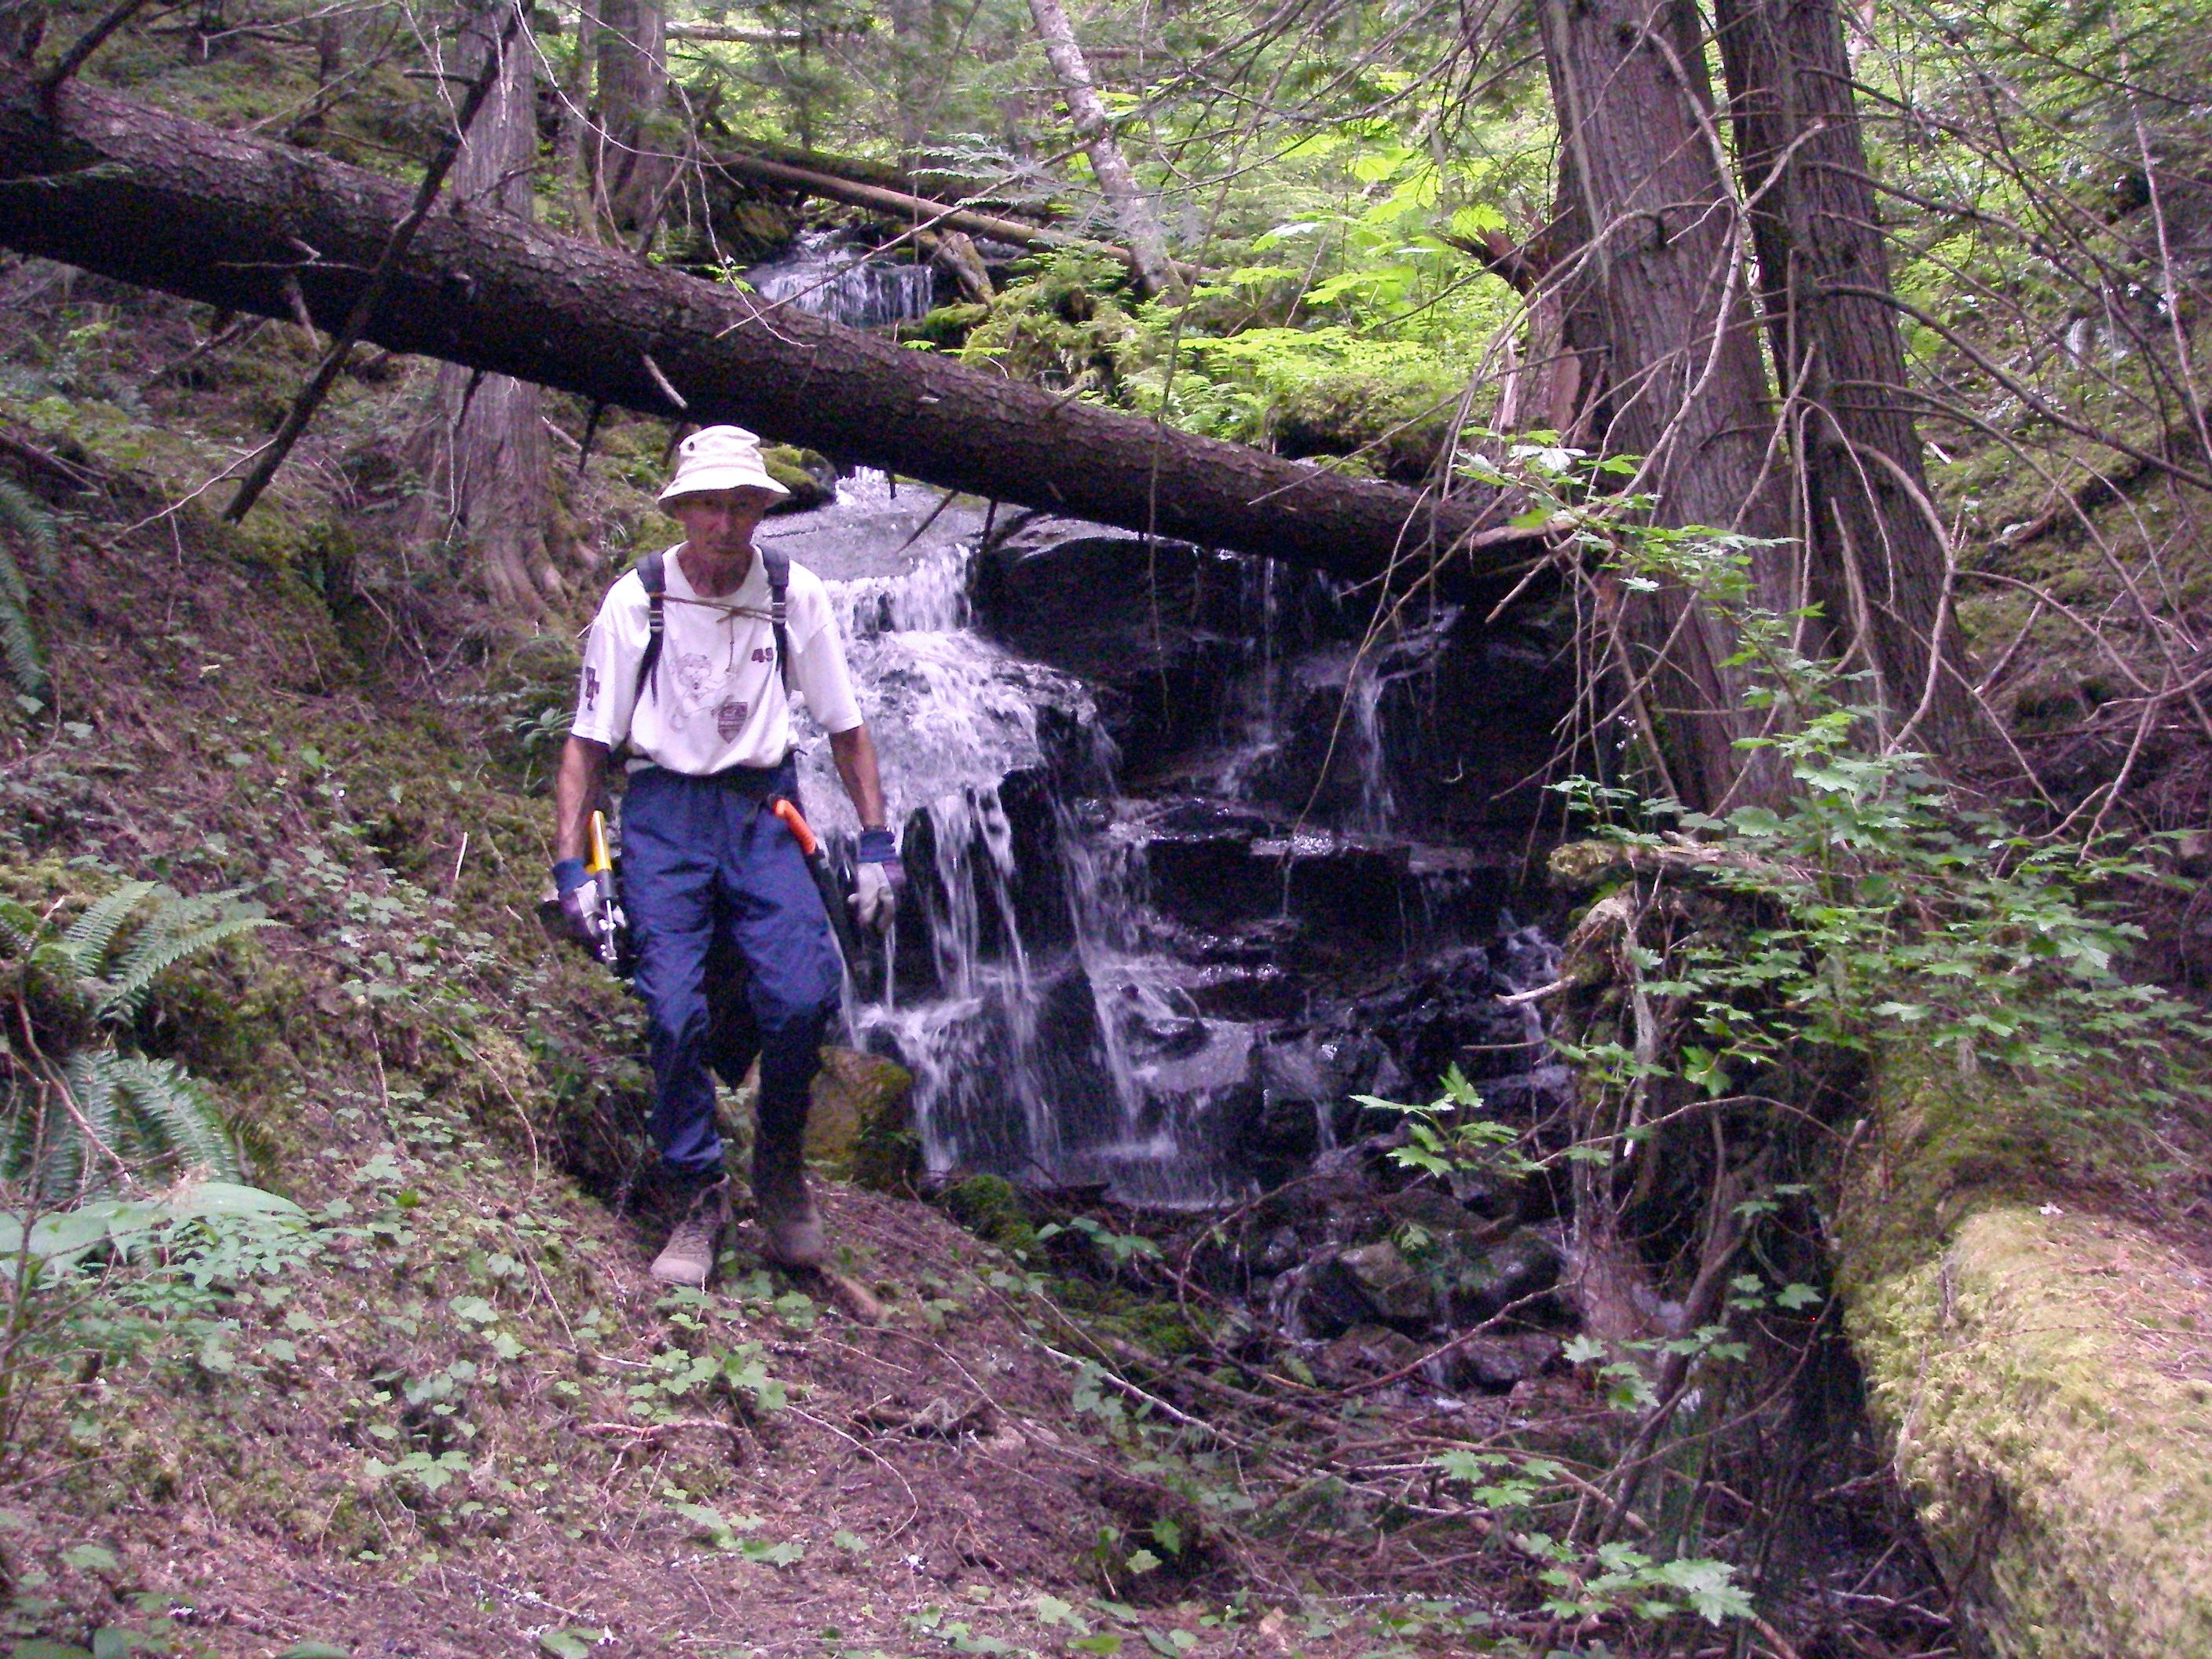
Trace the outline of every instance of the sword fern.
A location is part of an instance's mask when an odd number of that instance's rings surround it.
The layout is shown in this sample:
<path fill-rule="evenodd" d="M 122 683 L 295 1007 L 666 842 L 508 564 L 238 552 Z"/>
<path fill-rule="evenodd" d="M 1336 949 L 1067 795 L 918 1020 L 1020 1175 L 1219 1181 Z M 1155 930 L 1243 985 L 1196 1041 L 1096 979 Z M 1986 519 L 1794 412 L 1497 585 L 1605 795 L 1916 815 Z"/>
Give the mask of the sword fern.
<path fill-rule="evenodd" d="M 64 927 L 15 901 L 0 901 L 0 992 L 13 1006 L 0 1039 L 0 1177 L 25 1183 L 38 1203 L 66 1203 L 158 1170 L 203 1168 L 224 1179 L 237 1180 L 240 1164 L 233 1139 L 207 1086 L 174 1063 L 136 1052 L 131 1030 L 162 973 L 241 933 L 273 924 L 253 905 L 240 903 L 235 890 L 190 897 L 143 880 L 124 884 L 96 899 Z"/>
<path fill-rule="evenodd" d="M 30 595 L 22 568 L 3 540 L 0 540 L 0 659 L 20 695 L 45 705 L 52 701 L 52 685 L 42 648 L 28 614 Z M 52 520 L 27 492 L 9 481 L 0 480 L 0 524 L 32 549 L 41 568 L 50 565 L 56 540 Z"/>

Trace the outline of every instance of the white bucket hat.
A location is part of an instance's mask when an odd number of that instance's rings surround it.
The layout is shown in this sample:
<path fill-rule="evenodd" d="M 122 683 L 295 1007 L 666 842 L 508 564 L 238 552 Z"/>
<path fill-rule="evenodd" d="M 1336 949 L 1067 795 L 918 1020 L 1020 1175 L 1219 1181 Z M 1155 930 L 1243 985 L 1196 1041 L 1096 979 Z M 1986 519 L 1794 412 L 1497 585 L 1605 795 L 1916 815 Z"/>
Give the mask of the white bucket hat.
<path fill-rule="evenodd" d="M 720 425 L 704 428 L 680 441 L 675 471 L 657 498 L 662 504 L 684 495 L 741 489 L 757 489 L 780 496 L 791 493 L 766 472 L 757 436 L 736 426 Z"/>

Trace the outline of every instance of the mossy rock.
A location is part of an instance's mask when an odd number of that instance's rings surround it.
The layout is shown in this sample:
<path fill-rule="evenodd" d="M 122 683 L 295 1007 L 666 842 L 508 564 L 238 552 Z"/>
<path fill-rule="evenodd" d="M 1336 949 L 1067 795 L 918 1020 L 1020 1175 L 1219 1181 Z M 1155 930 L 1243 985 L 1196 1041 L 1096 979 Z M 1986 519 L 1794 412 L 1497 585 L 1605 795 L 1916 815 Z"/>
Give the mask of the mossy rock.
<path fill-rule="evenodd" d="M 1008 1181 L 996 1175 L 981 1174 L 967 1177 L 947 1186 L 937 1199 L 941 1208 L 964 1229 L 983 1239 L 1018 1253 L 1028 1250 L 1036 1243 L 1034 1226 L 1018 1190 Z"/>
<path fill-rule="evenodd" d="M 1278 453 L 1291 458 L 1356 458 L 1376 474 L 1400 483 L 1417 483 L 1431 472 L 1451 432 L 1462 386 L 1418 375 L 1402 378 L 1348 374 L 1322 377 L 1283 393 L 1275 404 L 1269 419 L 1270 436 Z"/>
<path fill-rule="evenodd" d="M 910 1131 L 911 1073 L 881 1057 L 834 1046 L 822 1049 L 823 1067 L 813 1084 L 806 1137 L 806 1157 L 842 1178 L 860 1179 L 864 1167 L 872 1170 L 882 1159 L 884 1141 Z"/>
<path fill-rule="evenodd" d="M 990 315 L 991 306 L 982 303 L 963 303 L 936 307 L 915 322 L 900 325 L 896 333 L 902 343 L 923 342 L 940 349 L 957 350 L 966 342 L 971 331 Z"/>
<path fill-rule="evenodd" d="M 1176 1358 L 1196 1352 L 1200 1345 L 1199 1334 L 1176 1304 L 1146 1297 L 1115 1284 L 1083 1277 L 1067 1276 L 1051 1279 L 1048 1291 L 1054 1302 L 1080 1318 L 1090 1329 L 1163 1358 Z"/>
<path fill-rule="evenodd" d="M 1019 380 L 1028 380 L 1058 389 L 1115 392 L 1121 384 L 1124 356 L 1136 342 L 1137 330 L 1127 313 L 1102 290 L 1120 273 L 1118 267 L 1077 255 L 1056 255 L 1036 276 L 1008 287 L 988 307 L 988 315 L 971 325 L 960 356 L 964 362 L 991 365 Z"/>
<path fill-rule="evenodd" d="M 2081 1162 L 2080 1100 L 2051 1086 L 1962 1071 L 1936 1056 L 1890 1050 L 1876 1066 L 1873 1115 L 1827 1205 L 1838 1241 L 1838 1281 L 1873 1413 L 1978 1650 L 2012 1659 L 2126 1659 L 2212 1652 L 2212 1390 L 2182 1358 L 2201 1347 L 2212 1307 L 2188 1255 L 2137 1220 L 2100 1213 L 2067 1170 Z"/>
<path fill-rule="evenodd" d="M 791 493 L 772 503 L 769 516 L 809 511 L 834 503 L 836 496 L 837 471 L 835 464 L 817 451 L 790 446 L 766 446 L 762 452 L 764 466 L 770 477 Z"/>

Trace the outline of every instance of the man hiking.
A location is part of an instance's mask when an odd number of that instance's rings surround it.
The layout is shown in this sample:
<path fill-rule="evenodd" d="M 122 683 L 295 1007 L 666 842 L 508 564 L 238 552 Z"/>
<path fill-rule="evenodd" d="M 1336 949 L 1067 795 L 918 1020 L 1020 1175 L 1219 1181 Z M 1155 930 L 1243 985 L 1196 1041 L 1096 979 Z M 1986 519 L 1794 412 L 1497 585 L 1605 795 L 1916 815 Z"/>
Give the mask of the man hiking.
<path fill-rule="evenodd" d="M 687 436 L 659 502 L 685 532 L 680 547 L 643 559 L 610 589 L 588 635 L 574 718 L 556 776 L 555 885 L 567 923 L 581 943 L 595 944 L 598 927 L 583 854 L 609 755 L 626 744 L 629 780 L 622 811 L 622 896 L 635 958 L 635 992 L 647 1005 L 654 1088 L 651 1124 L 676 1224 L 650 1271 L 665 1282 L 704 1287 L 731 1213 L 710 1071 L 734 1087 L 757 1055 L 761 1073 L 751 1181 L 767 1260 L 792 1268 L 823 1267 L 828 1249 L 804 1180 L 803 1134 L 823 1032 L 840 999 L 841 969 L 823 899 L 792 830 L 772 810 L 778 800 L 798 801 L 789 705 L 795 693 L 829 734 L 836 769 L 862 824 L 853 902 L 862 927 L 888 927 L 901 878 L 871 736 L 859 710 L 826 592 L 815 574 L 754 546 L 753 533 L 773 499 L 788 493 L 768 475 L 752 434 L 720 425 Z"/>

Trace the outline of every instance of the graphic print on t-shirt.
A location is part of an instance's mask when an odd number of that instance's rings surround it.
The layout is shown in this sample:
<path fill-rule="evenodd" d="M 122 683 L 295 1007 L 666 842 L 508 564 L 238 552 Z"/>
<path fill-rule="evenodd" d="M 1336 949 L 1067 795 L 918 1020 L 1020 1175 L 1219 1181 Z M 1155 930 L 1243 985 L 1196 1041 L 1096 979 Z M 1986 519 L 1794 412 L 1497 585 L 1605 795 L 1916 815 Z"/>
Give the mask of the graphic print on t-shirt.
<path fill-rule="evenodd" d="M 711 725 L 718 738 L 724 743 L 733 741 L 744 729 L 752 708 L 750 702 L 727 694 L 736 676 L 727 666 L 717 673 L 713 658 L 705 653 L 684 653 L 676 657 L 676 695 L 670 715 L 670 727 L 679 732 L 690 729 L 696 717 Z"/>

